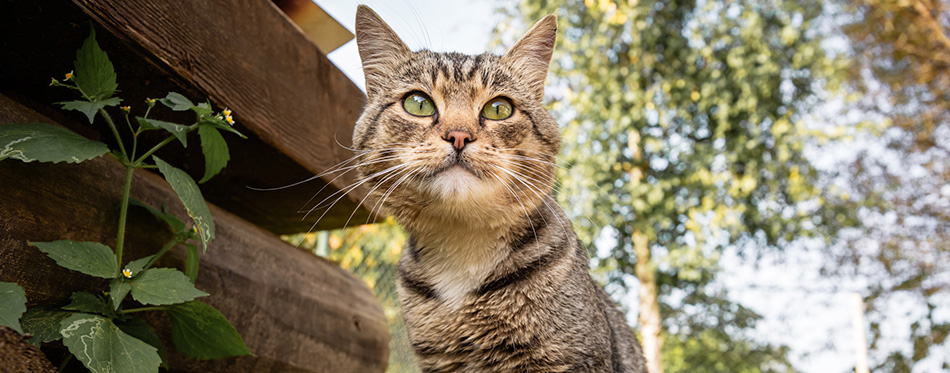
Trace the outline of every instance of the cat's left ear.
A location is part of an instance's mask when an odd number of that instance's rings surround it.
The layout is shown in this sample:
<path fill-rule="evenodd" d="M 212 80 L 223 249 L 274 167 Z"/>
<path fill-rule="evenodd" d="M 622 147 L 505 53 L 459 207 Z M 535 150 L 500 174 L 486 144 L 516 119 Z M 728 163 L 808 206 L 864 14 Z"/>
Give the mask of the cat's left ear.
<path fill-rule="evenodd" d="M 539 100 L 543 99 L 544 82 L 546 78 L 556 39 L 557 19 L 555 15 L 551 14 L 541 19 L 504 55 L 503 59 L 508 61 L 528 79 L 527 84 Z"/>
<path fill-rule="evenodd" d="M 357 10 L 355 32 L 359 51 L 365 76 L 367 93 L 371 97 L 379 91 L 381 84 L 396 73 L 395 66 L 411 53 L 408 47 L 382 19 L 377 13 L 367 6 L 359 5 Z"/>

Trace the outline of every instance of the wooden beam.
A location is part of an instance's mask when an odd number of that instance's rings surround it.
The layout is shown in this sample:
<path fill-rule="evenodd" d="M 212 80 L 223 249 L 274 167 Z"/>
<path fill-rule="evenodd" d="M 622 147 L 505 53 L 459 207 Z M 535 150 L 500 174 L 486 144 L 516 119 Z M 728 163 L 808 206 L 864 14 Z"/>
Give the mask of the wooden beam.
<path fill-rule="evenodd" d="M 69 90 L 47 86 L 51 77 L 59 77 L 71 70 L 76 50 L 88 34 L 90 24 L 96 25 L 99 42 L 111 57 L 118 73 L 120 94 L 136 115 L 142 115 L 145 97 L 162 97 L 169 91 L 177 91 L 196 101 L 208 98 L 219 109 L 227 107 L 234 111 L 239 129 L 252 138 L 247 141 L 228 138 L 232 161 L 220 176 L 201 187 L 213 202 L 251 222 L 279 234 L 340 227 L 367 222 L 367 210 L 357 206 L 365 195 L 363 188 L 352 190 L 315 226 L 319 213 L 303 216 L 317 202 L 355 182 L 352 172 L 336 179 L 334 173 L 296 187 L 269 193 L 248 189 L 285 186 L 327 171 L 334 165 L 353 156 L 349 147 L 352 128 L 365 100 L 363 93 L 319 51 L 270 0 L 213 1 L 209 0 L 160 1 L 134 0 L 0 0 L 0 77 L 0 92 L 50 117 L 83 135 L 111 142 L 111 133 L 100 120 L 90 126 L 81 113 L 62 113 L 51 103 L 75 99 Z M 192 137 L 188 150 L 168 149 L 158 155 L 195 176 L 201 176 L 203 168 L 198 138 Z M 157 118 L 188 123 L 190 114 L 156 110 Z M 156 133 L 144 137 L 146 145 L 162 140 Z"/>
<path fill-rule="evenodd" d="M 311 0 L 272 0 L 301 30 L 324 54 L 328 54 L 353 39 L 354 35 L 329 15 L 319 6 Z"/>
<path fill-rule="evenodd" d="M 201 300 L 215 306 L 232 322 L 256 356 L 212 361 L 189 360 L 171 350 L 171 369 L 178 371 L 219 371 L 382 372 L 387 362 L 388 326 L 381 307 L 364 283 L 337 266 L 307 252 L 286 244 L 277 237 L 211 204 L 211 211 L 216 223 L 216 238 L 202 257 L 197 287 L 212 295 Z M 63 239 L 103 242 L 113 247 L 124 167 L 110 157 L 102 157 L 79 164 L 59 164 L 25 163 L 11 159 L 0 161 L 0 241 L 0 281 L 17 282 L 26 289 L 29 304 L 65 304 L 73 290 L 105 289 L 105 281 L 62 269 L 27 241 L 49 241 Z M 155 229 L 163 224 L 140 208 L 131 208 L 125 259 L 135 259 L 152 253 L 171 236 L 169 230 Z M 135 172 L 131 197 L 157 207 L 166 202 L 171 211 L 186 221 L 187 217 L 174 193 L 161 177 L 149 172 Z M 3 96 L 0 96 L 0 123 L 55 122 Z M 179 246 L 160 266 L 181 266 L 185 251 Z M 168 336 L 167 323 L 159 312 L 148 319 L 163 335 Z"/>

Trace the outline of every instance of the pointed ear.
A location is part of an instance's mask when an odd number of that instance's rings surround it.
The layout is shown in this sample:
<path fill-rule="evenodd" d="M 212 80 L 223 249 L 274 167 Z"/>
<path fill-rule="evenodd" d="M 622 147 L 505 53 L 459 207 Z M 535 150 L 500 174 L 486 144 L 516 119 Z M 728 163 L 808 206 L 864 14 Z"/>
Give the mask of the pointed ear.
<path fill-rule="evenodd" d="M 395 73 L 396 64 L 400 62 L 412 52 L 384 21 L 369 6 L 361 5 L 357 8 L 356 19 L 356 37 L 366 82 L 367 93 L 371 95 L 378 91 L 380 83 L 388 79 Z"/>
<path fill-rule="evenodd" d="M 556 39 L 557 21 L 556 16 L 552 14 L 541 19 L 504 55 L 503 59 L 509 61 L 521 75 L 527 78 L 529 87 L 540 101 L 543 97 L 544 82 L 546 78 Z"/>

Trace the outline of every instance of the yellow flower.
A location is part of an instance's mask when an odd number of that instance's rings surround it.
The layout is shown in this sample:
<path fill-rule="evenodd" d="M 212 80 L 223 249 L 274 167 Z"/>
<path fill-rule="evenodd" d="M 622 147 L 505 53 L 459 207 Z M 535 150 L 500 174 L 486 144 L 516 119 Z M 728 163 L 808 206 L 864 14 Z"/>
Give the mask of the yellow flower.
<path fill-rule="evenodd" d="M 50 86 L 53 86 L 57 84 L 58 82 L 55 78 L 51 78 L 51 81 Z"/>
<path fill-rule="evenodd" d="M 122 271 L 123 276 L 124 276 L 127 278 L 131 278 L 132 276 L 132 272 L 130 269 L 126 268 Z"/>
<path fill-rule="evenodd" d="M 130 112 L 130 106 L 122 106 L 121 109 L 126 112 Z"/>
<path fill-rule="evenodd" d="M 69 71 L 71 72 L 65 74 L 65 80 L 70 81 L 68 80 L 72 80 L 73 76 L 73 71 Z"/>
<path fill-rule="evenodd" d="M 222 112 L 225 116 L 231 116 L 231 112 L 232 113 L 229 109 L 225 108 Z"/>
<path fill-rule="evenodd" d="M 229 124 L 233 126 L 234 122 L 233 118 L 229 115 L 228 114 L 225 118 L 225 119 Z"/>

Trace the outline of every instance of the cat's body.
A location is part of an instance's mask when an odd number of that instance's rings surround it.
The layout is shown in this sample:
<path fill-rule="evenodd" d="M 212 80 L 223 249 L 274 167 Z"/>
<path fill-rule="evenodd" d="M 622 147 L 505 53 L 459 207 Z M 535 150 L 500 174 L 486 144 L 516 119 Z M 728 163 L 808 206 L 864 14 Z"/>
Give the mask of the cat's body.
<path fill-rule="evenodd" d="M 399 264 L 399 290 L 410 339 L 423 372 L 646 372 L 637 340 L 610 298 L 590 277 L 587 256 L 575 237 L 569 221 L 551 196 L 554 173 L 554 157 L 561 144 L 557 126 L 550 114 L 541 107 L 544 80 L 554 44 L 555 22 L 553 15 L 542 20 L 504 56 L 444 54 L 422 51 L 412 53 L 371 9 L 360 6 L 357 16 L 357 37 L 366 77 L 369 101 L 354 130 L 354 146 L 362 151 L 358 170 L 386 211 L 404 226 L 410 237 Z"/>

